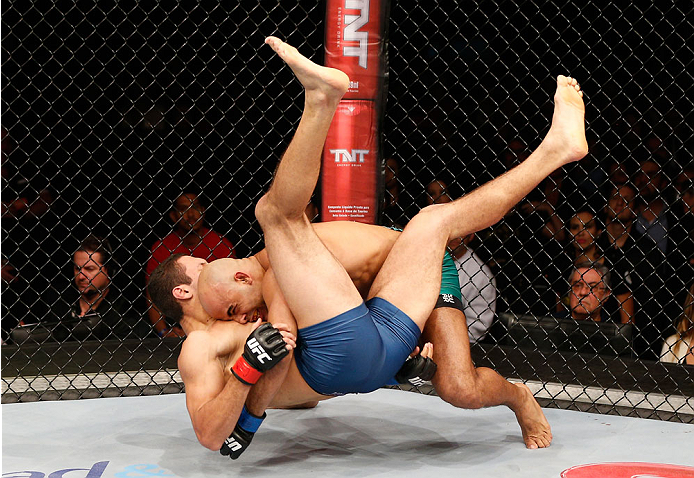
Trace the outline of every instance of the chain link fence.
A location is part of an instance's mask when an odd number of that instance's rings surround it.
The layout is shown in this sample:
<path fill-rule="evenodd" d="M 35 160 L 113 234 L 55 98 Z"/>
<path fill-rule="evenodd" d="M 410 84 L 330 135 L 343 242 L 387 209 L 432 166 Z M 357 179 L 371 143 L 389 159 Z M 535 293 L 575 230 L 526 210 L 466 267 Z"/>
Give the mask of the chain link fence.
<path fill-rule="evenodd" d="M 384 134 L 387 158 L 383 224 L 405 224 L 420 207 L 463 194 L 506 171 L 538 146 L 551 120 L 553 83 L 557 74 L 576 76 L 585 92 L 590 156 L 552 175 L 498 225 L 451 245 L 459 261 L 475 361 L 534 386 L 535 395 L 547 405 L 693 422 L 692 366 L 659 363 L 663 351 L 683 355 L 669 336 L 692 338 L 693 316 L 689 289 L 693 281 L 692 208 L 692 5 L 688 2 L 663 2 L 646 7 L 590 1 L 584 4 L 509 1 L 391 5 L 389 29 L 389 84 Z M 127 2 L 9 2 L 2 11 L 2 268 L 2 402 L 172 392 L 183 389 L 175 365 L 181 338 L 172 337 L 175 326 L 152 310 L 143 290 L 158 246 L 166 250 L 183 245 L 158 240 L 204 222 L 202 257 L 246 256 L 264 247 L 253 210 L 298 122 L 303 104 L 301 87 L 263 44 L 264 36 L 276 34 L 319 62 L 322 56 L 324 11 L 320 5 Z M 85 313 L 79 299 L 109 284 L 108 301 Z M 100 266 L 89 276 L 88 265 L 95 257 Z M 572 266 L 587 259 L 590 263 L 572 273 Z M 611 278 L 594 265 L 594 261 L 607 267 Z"/>

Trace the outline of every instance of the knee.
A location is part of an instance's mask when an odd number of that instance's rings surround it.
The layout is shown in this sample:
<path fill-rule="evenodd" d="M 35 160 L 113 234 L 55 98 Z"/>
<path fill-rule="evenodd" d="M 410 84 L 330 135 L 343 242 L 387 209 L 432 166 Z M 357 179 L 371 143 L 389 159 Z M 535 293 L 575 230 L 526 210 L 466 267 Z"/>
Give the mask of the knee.
<path fill-rule="evenodd" d="M 458 408 L 469 409 L 478 409 L 484 407 L 485 403 L 475 379 L 461 374 L 457 374 L 452 376 L 438 377 L 433 382 L 437 394 L 441 399 Z"/>
<path fill-rule="evenodd" d="M 448 225 L 447 217 L 446 213 L 448 209 L 447 204 L 434 204 L 421 209 L 412 219 L 408 225 L 419 227 L 432 231 L 447 229 Z"/>
<path fill-rule="evenodd" d="M 282 209 L 277 203 L 275 198 L 270 196 L 270 193 L 265 193 L 257 203 L 255 209 L 255 215 L 262 229 L 265 230 L 269 227 L 288 227 L 307 222 L 303 210 L 299 211 L 295 214 Z"/>
<path fill-rule="evenodd" d="M 281 216 L 277 208 L 268 197 L 266 192 L 257 203 L 255 209 L 255 216 L 262 228 L 264 228 L 268 225 L 278 222 Z"/>

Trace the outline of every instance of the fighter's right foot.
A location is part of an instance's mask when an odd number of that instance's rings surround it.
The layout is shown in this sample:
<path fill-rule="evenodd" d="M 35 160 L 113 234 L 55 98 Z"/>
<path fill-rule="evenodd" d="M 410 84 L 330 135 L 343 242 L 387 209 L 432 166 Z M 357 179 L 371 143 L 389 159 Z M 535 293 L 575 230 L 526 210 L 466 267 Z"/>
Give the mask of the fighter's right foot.
<path fill-rule="evenodd" d="M 564 165 L 582 159 L 588 152 L 588 146 L 585 133 L 585 108 L 583 100 L 583 93 L 576 79 L 560 75 L 557 79 L 557 87 L 554 98 L 555 107 L 550 130 L 542 144 L 554 151 Z"/>
<path fill-rule="evenodd" d="M 275 37 L 271 36 L 265 39 L 265 43 L 271 46 L 276 53 L 282 58 L 293 71 L 306 90 L 306 100 L 326 100 L 338 103 L 349 87 L 349 78 L 343 71 L 318 65 L 299 53 L 297 49 Z"/>
<path fill-rule="evenodd" d="M 523 395 L 523 399 L 521 407 L 515 411 L 516 417 L 521 428 L 524 441 L 528 449 L 535 449 L 549 447 L 552 440 L 552 435 L 550 426 L 541 408 L 535 399 L 530 390 L 525 384 L 519 383 L 514 383 L 521 391 Z"/>

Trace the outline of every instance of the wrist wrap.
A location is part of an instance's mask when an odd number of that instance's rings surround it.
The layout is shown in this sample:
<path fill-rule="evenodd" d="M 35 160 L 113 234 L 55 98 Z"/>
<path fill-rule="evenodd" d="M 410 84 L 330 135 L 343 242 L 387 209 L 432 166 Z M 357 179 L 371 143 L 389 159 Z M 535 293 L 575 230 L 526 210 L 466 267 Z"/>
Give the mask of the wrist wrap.
<path fill-rule="evenodd" d="M 248 411 L 245 405 L 244 406 L 237 422 L 237 426 L 249 432 L 253 433 L 257 432 L 258 429 L 262 422 L 266 416 L 266 412 L 260 417 L 255 416 Z"/>
<path fill-rule="evenodd" d="M 237 379 L 243 383 L 247 385 L 252 385 L 256 383 L 263 374 L 263 373 L 252 367 L 246 360 L 242 355 L 235 363 L 231 369 L 232 372 Z"/>

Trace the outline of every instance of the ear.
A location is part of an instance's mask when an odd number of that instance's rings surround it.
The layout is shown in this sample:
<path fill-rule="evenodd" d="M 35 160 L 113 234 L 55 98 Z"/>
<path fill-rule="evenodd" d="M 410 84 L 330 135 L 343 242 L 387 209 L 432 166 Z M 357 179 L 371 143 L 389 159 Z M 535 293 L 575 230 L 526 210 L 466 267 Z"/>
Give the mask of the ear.
<path fill-rule="evenodd" d="M 249 284 L 249 285 L 253 283 L 253 279 L 250 275 L 246 273 L 241 271 L 237 271 L 234 275 L 234 277 L 235 281 Z"/>
<path fill-rule="evenodd" d="M 184 300 L 192 298 L 192 293 L 189 286 L 183 284 L 177 286 L 172 289 L 172 294 L 176 299 L 180 300 Z"/>
<path fill-rule="evenodd" d="M 169 213 L 169 217 L 174 224 L 177 223 L 178 219 L 178 216 L 174 210 L 171 210 Z"/>

